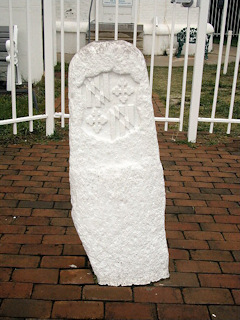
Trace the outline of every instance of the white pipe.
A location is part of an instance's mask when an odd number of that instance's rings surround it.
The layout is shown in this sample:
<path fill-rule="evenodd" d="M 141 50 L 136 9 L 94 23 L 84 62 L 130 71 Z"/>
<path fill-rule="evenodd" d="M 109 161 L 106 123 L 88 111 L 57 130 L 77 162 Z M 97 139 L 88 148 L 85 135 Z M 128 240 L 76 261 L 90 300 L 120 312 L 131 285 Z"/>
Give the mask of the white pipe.
<path fill-rule="evenodd" d="M 210 0 L 204 0 L 206 1 L 201 1 L 200 6 L 198 22 L 198 29 L 196 46 L 196 50 L 194 62 L 192 89 L 191 97 L 190 110 L 188 130 L 188 142 L 196 142 L 198 122 L 198 116 L 199 112 L 201 91 L 202 83 L 202 78 L 204 61 L 205 45 L 206 40 L 207 20 Z"/>
<path fill-rule="evenodd" d="M 79 51 L 80 47 L 80 0 L 77 0 L 77 52 Z"/>
<path fill-rule="evenodd" d="M 218 59 L 217 70 L 216 75 L 215 86 L 213 102 L 212 109 L 211 118 L 214 119 L 216 111 L 217 100 L 218 94 L 219 82 L 220 78 L 221 64 L 222 58 L 223 44 L 224 40 L 225 28 L 227 12 L 228 4 L 228 0 L 225 0 L 224 3 L 223 13 L 221 25 L 221 31 L 219 48 Z M 209 132 L 212 133 L 213 131 L 214 122 L 212 122 L 210 126 Z"/>
<path fill-rule="evenodd" d="M 33 106 L 32 87 L 32 65 L 31 61 L 32 57 L 31 50 L 31 33 L 30 12 L 29 1 L 26 1 L 27 7 L 27 42 L 28 62 L 28 113 L 30 117 L 33 116 Z M 32 132 L 33 130 L 33 121 L 30 121 L 29 124 L 29 131 Z"/>
<path fill-rule="evenodd" d="M 211 122 L 213 121 L 215 123 L 229 123 L 227 124 L 231 123 L 240 124 L 240 119 L 230 119 L 218 118 L 210 119 L 212 118 L 207 118 L 199 117 L 198 120 L 200 122 Z"/>
<path fill-rule="evenodd" d="M 9 23 L 10 43 L 10 57 L 11 75 L 11 91 L 12 111 L 12 118 L 14 121 L 17 117 L 16 104 L 16 94 L 15 75 L 14 55 L 13 30 L 13 21 L 12 4 L 12 0 L 9 0 Z M 17 126 L 15 122 L 13 125 L 13 134 L 17 135 Z"/>
<path fill-rule="evenodd" d="M 95 25 L 95 41 L 99 41 L 99 0 L 96 0 L 96 10 Z"/>
<path fill-rule="evenodd" d="M 233 111 L 235 96 L 237 81 L 238 76 L 238 72 L 240 57 L 240 29 L 239 31 L 238 42 L 236 58 L 235 63 L 234 75 L 233 80 L 232 88 L 231 99 L 229 113 L 228 119 L 232 119 Z M 227 130 L 227 134 L 230 134 L 231 128 L 231 123 L 229 123 L 228 126 Z"/>
<path fill-rule="evenodd" d="M 224 64 L 223 74 L 226 74 L 227 72 L 229 59 L 230 49 L 232 36 L 232 32 L 230 29 L 228 32 L 227 43 L 225 55 L 225 59 Z"/>
<path fill-rule="evenodd" d="M 136 48 L 137 42 L 137 31 L 138 15 L 138 0 L 135 0 L 135 4 L 134 19 L 134 35 L 133 44 Z"/>
<path fill-rule="evenodd" d="M 118 40 L 118 22 L 119 6 L 119 0 L 116 0 L 115 9 L 115 31 L 114 40 Z"/>
<path fill-rule="evenodd" d="M 46 135 L 52 135 L 54 132 L 54 107 L 55 109 L 54 102 L 54 68 L 53 49 L 54 51 L 53 44 L 53 13 L 52 2 L 48 0 L 44 0 L 44 45 L 45 67 L 45 105 L 47 117 L 46 124 Z"/>
<path fill-rule="evenodd" d="M 187 79 L 188 61 L 189 45 L 190 27 L 190 8 L 188 8 L 187 15 L 187 25 L 186 40 L 186 44 L 184 62 L 183 78 L 182 89 L 181 105 L 180 112 L 180 123 L 179 130 L 182 131 L 183 129 L 184 110 L 185 104 L 186 86 Z"/>
<path fill-rule="evenodd" d="M 154 5 L 154 18 L 153 23 L 152 40 L 152 44 L 151 57 L 150 74 L 150 88 L 152 94 L 153 84 L 153 78 L 154 66 L 154 62 L 155 44 L 156 28 L 156 24 L 157 6 L 157 0 L 155 0 Z"/>
<path fill-rule="evenodd" d="M 167 122 L 165 121 L 170 122 L 178 122 L 176 123 L 180 122 L 180 119 L 178 118 L 164 117 L 155 117 L 155 119 L 154 117 L 155 121 L 162 122 Z"/>
<path fill-rule="evenodd" d="M 176 3 L 175 1 L 173 5 L 172 18 L 171 34 L 170 47 L 169 65 L 168 68 L 168 78 L 167 89 L 166 108 L 165 117 L 167 118 L 169 117 L 170 99 L 171 86 L 172 70 L 173 51 L 174 33 L 175 23 L 176 7 Z M 167 131 L 168 129 L 168 122 L 165 122 L 164 130 Z"/>
<path fill-rule="evenodd" d="M 13 124 L 24 122 L 36 120 L 45 119 L 47 118 L 47 115 L 37 115 L 33 116 L 29 117 L 30 116 L 15 118 L 17 119 L 12 119 L 0 120 L 0 125 L 4 125 Z"/>
<path fill-rule="evenodd" d="M 64 32 L 64 0 L 61 0 L 61 111 L 62 115 L 61 120 L 61 127 L 64 127 L 65 125 L 64 112 L 65 114 L 65 59 Z"/>

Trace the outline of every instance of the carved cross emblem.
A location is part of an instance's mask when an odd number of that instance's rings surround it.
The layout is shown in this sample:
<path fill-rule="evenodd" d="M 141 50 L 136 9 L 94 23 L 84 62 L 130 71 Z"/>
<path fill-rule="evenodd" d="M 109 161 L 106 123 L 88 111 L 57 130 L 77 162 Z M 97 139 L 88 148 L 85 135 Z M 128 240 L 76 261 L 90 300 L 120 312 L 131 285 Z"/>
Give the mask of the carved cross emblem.
<path fill-rule="evenodd" d="M 115 96 L 119 97 L 120 102 L 124 104 L 127 102 L 128 98 L 132 93 L 133 95 L 134 89 L 123 79 L 122 78 L 119 82 L 119 84 L 113 88 L 112 92 Z"/>
<path fill-rule="evenodd" d="M 108 120 L 103 114 L 101 114 L 99 110 L 94 109 L 92 113 L 87 117 L 86 122 L 91 126 L 92 126 L 95 133 L 99 133 L 101 131 L 102 127 Z"/>

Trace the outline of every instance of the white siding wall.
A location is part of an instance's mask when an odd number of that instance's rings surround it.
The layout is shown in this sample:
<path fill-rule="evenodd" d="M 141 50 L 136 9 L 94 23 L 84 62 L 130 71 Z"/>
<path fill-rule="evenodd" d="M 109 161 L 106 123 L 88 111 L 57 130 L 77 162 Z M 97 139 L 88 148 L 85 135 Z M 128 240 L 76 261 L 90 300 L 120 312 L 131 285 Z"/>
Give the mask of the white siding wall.
<path fill-rule="evenodd" d="M 32 74 L 33 82 L 37 82 L 41 79 L 43 72 L 43 57 L 42 34 L 42 15 L 41 0 L 30 0 L 31 20 L 31 47 L 34 51 L 32 53 Z M 19 64 L 20 71 L 24 79 L 27 80 L 27 76 L 28 72 L 27 67 L 27 28 L 26 21 L 27 17 L 26 8 L 26 0 L 13 0 L 13 23 L 17 25 L 19 30 L 18 37 Z M 0 0 L 0 26 L 9 25 L 8 0 Z"/>

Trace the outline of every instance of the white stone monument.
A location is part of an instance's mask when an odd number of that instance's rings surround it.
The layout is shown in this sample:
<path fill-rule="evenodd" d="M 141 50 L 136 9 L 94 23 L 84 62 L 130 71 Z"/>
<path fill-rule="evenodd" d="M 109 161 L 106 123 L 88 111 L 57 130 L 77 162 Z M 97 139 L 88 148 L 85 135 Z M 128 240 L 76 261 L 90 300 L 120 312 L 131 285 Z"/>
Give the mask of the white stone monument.
<path fill-rule="evenodd" d="M 161 166 L 148 77 L 145 61 L 141 52 L 132 45 L 124 41 L 111 41 L 106 42 L 94 42 L 82 48 L 71 61 L 69 74 L 70 142 L 70 181 L 72 208 L 72 217 L 77 231 L 89 258 L 94 272 L 98 279 L 98 284 L 115 286 L 142 285 L 169 277 L 168 264 L 169 259 L 165 231 L 165 195 L 163 170 Z"/>

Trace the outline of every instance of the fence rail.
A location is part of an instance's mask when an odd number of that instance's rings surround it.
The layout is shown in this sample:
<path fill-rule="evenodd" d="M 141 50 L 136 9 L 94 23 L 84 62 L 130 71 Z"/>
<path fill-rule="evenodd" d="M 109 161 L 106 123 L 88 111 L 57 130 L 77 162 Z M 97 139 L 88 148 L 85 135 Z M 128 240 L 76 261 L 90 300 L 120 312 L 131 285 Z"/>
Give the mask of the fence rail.
<path fill-rule="evenodd" d="M 223 43 L 225 33 L 229 25 L 234 26 L 233 30 L 233 34 L 239 34 L 239 30 L 235 31 L 239 26 L 239 22 L 231 10 L 232 18 L 229 17 L 229 9 L 234 0 L 224 1 L 224 6 L 221 10 L 221 16 L 222 24 L 219 23 L 216 10 L 209 15 L 209 0 L 200 1 L 197 42 L 192 84 L 189 122 L 188 133 L 188 140 L 194 142 L 197 140 L 197 131 L 199 122 L 203 122 L 210 123 L 210 132 L 213 132 L 214 123 L 228 123 L 227 132 L 229 134 L 231 130 L 231 124 L 235 123 L 240 124 L 240 119 L 233 119 L 233 113 L 240 55 L 240 41 L 238 37 L 238 43 L 235 64 L 228 118 L 216 118 L 215 116 L 217 105 L 218 91 L 222 65 Z M 56 50 L 55 40 L 56 36 L 55 6 L 55 1 L 43 0 L 44 36 L 45 91 L 45 113 L 38 115 L 33 115 L 32 82 L 32 76 L 31 72 L 33 55 L 31 41 L 30 12 L 29 1 L 26 0 L 27 36 L 28 72 L 28 116 L 24 117 L 17 117 L 16 93 L 15 78 L 13 59 L 11 59 L 12 81 L 12 119 L 0 120 L 0 125 L 13 124 L 13 133 L 17 135 L 17 124 L 21 122 L 29 122 L 29 130 L 33 131 L 35 120 L 46 119 L 46 135 L 50 135 L 54 133 L 55 119 L 61 119 L 61 126 L 65 127 L 65 120 L 69 118 L 69 114 L 66 113 L 65 98 L 65 18 L 65 0 L 59 0 L 61 24 L 60 32 L 61 48 L 61 112 L 55 112 L 54 83 L 54 70 Z M 219 51 L 215 87 L 211 118 L 199 117 L 199 112 L 203 70 L 207 21 L 208 17 L 221 26 Z M 176 37 L 174 30 L 176 19 L 178 4 L 174 1 L 172 5 L 172 15 L 170 39 L 170 47 L 165 112 L 164 116 L 155 118 L 156 121 L 164 123 L 164 130 L 168 130 L 169 123 L 177 123 L 179 132 L 183 130 L 183 125 L 185 110 L 185 103 L 188 66 L 189 40 L 190 26 L 192 7 L 185 8 L 187 15 L 186 26 L 187 30 L 185 54 L 183 68 L 182 86 L 181 95 L 181 105 L 179 111 L 179 116 L 170 117 L 171 105 L 171 91 L 173 68 L 173 55 L 174 37 Z M 158 22 L 157 11 L 159 0 L 152 0 L 154 4 L 154 9 L 152 13 L 153 20 L 152 33 L 152 48 L 149 80 L 151 90 L 153 87 L 153 82 L 155 66 L 156 29 Z M 80 13 L 82 9 L 80 0 L 71 0 L 76 2 L 77 13 L 76 16 L 76 50 L 80 50 Z M 134 8 L 133 39 L 133 45 L 136 46 L 137 42 L 137 30 L 140 0 L 133 0 L 135 4 Z M 9 0 L 9 19 L 11 50 L 11 55 L 13 58 L 13 36 L 11 31 L 14 23 L 13 14 L 13 2 L 18 0 Z M 95 41 L 99 40 L 99 0 L 94 0 L 95 10 Z M 117 40 L 119 33 L 119 0 L 116 0 L 115 13 L 115 25 L 113 39 Z M 216 1 L 211 1 L 211 8 L 216 8 Z"/>

